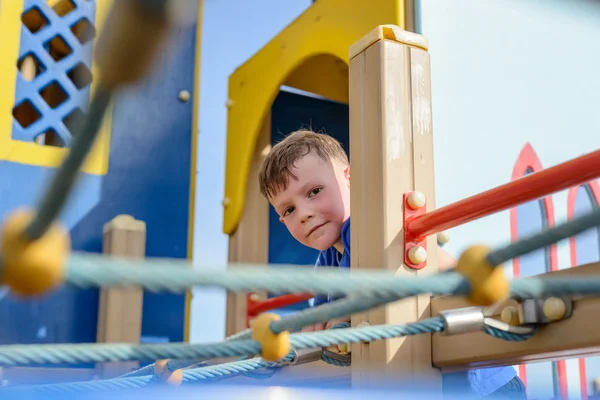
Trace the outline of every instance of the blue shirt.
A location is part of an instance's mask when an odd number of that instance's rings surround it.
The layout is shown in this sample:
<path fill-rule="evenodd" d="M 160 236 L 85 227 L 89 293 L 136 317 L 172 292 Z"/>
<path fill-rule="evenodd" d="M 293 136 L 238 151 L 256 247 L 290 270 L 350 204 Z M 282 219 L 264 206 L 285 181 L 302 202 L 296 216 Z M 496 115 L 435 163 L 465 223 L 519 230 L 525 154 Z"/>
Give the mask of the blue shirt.
<path fill-rule="evenodd" d="M 452 373 L 444 376 L 444 386 L 453 385 L 461 386 L 460 382 L 466 380 L 472 391 L 481 396 L 486 396 L 494 392 L 517 376 L 514 367 L 500 367 L 498 368 L 488 368 L 463 372 Z M 339 267 L 350 268 L 350 217 L 341 228 L 341 237 L 344 249 L 342 254 L 334 247 L 321 251 L 316 261 L 315 268 L 322 266 Z M 317 294 L 314 299 L 313 306 L 317 306 L 321 304 L 330 302 L 339 299 L 325 294 Z M 450 390 L 459 390 L 459 388 L 454 387 Z"/>

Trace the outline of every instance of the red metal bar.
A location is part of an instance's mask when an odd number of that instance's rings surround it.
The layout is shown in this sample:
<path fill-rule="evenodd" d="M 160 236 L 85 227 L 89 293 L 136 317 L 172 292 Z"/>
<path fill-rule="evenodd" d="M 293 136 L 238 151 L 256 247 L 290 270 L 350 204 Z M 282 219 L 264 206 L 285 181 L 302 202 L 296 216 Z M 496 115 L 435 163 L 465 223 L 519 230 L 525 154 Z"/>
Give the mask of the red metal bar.
<path fill-rule="evenodd" d="M 263 312 L 284 307 L 305 301 L 314 297 L 314 294 L 310 293 L 302 293 L 298 294 L 292 294 L 284 295 L 258 302 L 249 302 L 247 312 L 248 316 L 255 316 Z"/>
<path fill-rule="evenodd" d="M 558 165 L 536 172 L 495 188 L 419 216 L 407 221 L 405 228 L 411 237 L 416 238 L 431 235 L 451 228 L 519 205 L 586 182 L 593 179 L 600 177 L 600 149 L 593 152 Z"/>

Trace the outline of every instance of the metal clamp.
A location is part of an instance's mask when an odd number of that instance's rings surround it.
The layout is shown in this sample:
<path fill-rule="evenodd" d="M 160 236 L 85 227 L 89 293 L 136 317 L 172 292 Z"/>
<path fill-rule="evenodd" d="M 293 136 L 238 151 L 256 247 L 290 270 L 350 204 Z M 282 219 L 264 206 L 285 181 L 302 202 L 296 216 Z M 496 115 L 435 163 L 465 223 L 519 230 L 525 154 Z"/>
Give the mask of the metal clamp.
<path fill-rule="evenodd" d="M 461 308 L 446 310 L 439 312 L 445 321 L 445 329 L 443 334 L 448 335 L 462 334 L 482 331 L 485 326 L 487 326 L 505 331 L 511 333 L 523 335 L 532 333 L 535 328 L 527 326 L 515 326 L 492 318 L 490 311 L 485 308 L 473 306 Z"/>
<path fill-rule="evenodd" d="M 441 311 L 440 313 L 445 323 L 445 327 L 444 334 L 449 335 L 459 334 L 480 331 L 484 328 L 485 322 L 484 309 L 480 307 L 471 306 L 473 307 L 466 307 Z"/>
<path fill-rule="evenodd" d="M 321 360 L 323 349 L 321 348 L 314 348 L 312 349 L 291 349 L 294 355 L 293 359 L 289 363 L 289 365 L 300 365 L 315 362 Z"/>

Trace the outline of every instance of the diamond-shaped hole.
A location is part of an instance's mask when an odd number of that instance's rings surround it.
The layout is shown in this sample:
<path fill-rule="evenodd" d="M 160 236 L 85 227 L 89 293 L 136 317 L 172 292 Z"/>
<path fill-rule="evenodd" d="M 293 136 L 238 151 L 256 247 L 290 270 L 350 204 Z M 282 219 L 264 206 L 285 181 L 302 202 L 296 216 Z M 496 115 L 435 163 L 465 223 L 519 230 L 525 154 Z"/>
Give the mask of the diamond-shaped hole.
<path fill-rule="evenodd" d="M 35 77 L 39 75 L 45 71 L 45 67 L 36 56 L 34 53 L 28 53 L 21 58 L 17 62 L 17 67 L 24 79 L 28 81 L 32 81 Z"/>
<path fill-rule="evenodd" d="M 79 108 L 75 108 L 72 112 L 67 115 L 63 120 L 63 122 L 73 137 L 78 128 L 81 124 L 85 117 L 85 113 Z"/>
<path fill-rule="evenodd" d="M 76 87 L 79 90 L 91 84 L 92 80 L 92 74 L 88 67 L 83 63 L 78 63 L 76 66 L 67 72 L 67 75 Z"/>
<path fill-rule="evenodd" d="M 70 28 L 72 32 L 77 38 L 82 45 L 94 39 L 96 34 L 96 30 L 90 21 L 86 18 L 82 18 L 74 24 Z"/>
<path fill-rule="evenodd" d="M 46 17 L 42 12 L 39 7 L 35 6 L 30 9 L 22 14 L 21 18 L 22 22 L 31 33 L 36 33 L 49 24 L 49 21 Z"/>
<path fill-rule="evenodd" d="M 48 5 L 53 8 L 57 15 L 61 17 L 65 16 L 75 9 L 76 9 L 76 3 L 72 0 L 47 0 Z"/>
<path fill-rule="evenodd" d="M 63 141 L 54 129 L 50 128 L 45 132 L 39 135 L 35 139 L 35 143 L 46 146 L 59 147 L 66 147 Z"/>
<path fill-rule="evenodd" d="M 50 84 L 41 89 L 40 94 L 41 96 L 51 108 L 56 108 L 67 100 L 69 96 L 65 90 L 61 86 L 57 81 L 52 81 Z"/>
<path fill-rule="evenodd" d="M 24 128 L 26 128 L 34 123 L 40 119 L 41 115 L 31 102 L 30 100 L 25 100 L 15 107 L 14 107 L 12 112 L 13 116 L 18 123 Z"/>
<path fill-rule="evenodd" d="M 59 61 L 67 56 L 72 53 L 72 49 L 66 42 L 62 36 L 57 35 L 45 43 L 44 47 L 55 61 Z"/>

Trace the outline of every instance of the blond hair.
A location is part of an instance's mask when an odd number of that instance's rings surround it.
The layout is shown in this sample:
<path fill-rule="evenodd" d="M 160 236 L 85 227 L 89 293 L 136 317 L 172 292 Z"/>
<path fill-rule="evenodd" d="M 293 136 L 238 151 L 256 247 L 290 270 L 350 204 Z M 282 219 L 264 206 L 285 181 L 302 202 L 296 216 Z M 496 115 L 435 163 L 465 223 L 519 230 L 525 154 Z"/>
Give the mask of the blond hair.
<path fill-rule="evenodd" d="M 348 158 L 340 143 L 332 137 L 326 134 L 317 133 L 311 130 L 302 129 L 291 133 L 273 147 L 263 162 L 259 175 L 259 183 L 260 191 L 265 197 L 270 198 L 278 191 L 286 188 L 290 178 L 295 176 L 292 172 L 295 163 L 313 151 L 320 158 L 325 161 L 335 161 L 345 166 L 349 164 Z"/>

